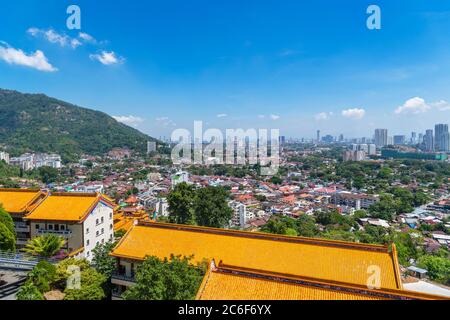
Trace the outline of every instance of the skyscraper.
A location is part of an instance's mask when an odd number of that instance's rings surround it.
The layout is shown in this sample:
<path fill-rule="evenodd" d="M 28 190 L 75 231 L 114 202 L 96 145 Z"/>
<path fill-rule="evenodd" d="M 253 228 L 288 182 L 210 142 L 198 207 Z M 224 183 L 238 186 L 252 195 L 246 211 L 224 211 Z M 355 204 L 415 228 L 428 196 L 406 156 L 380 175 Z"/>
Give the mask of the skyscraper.
<path fill-rule="evenodd" d="M 433 130 L 429 129 L 431 130 L 426 130 L 426 134 L 425 134 L 423 142 L 424 142 L 425 150 L 429 152 L 433 152 L 435 150 L 435 146 L 434 139 Z"/>
<path fill-rule="evenodd" d="M 416 132 L 412 132 L 411 137 L 411 144 L 416 144 L 417 142 L 417 134 Z"/>
<path fill-rule="evenodd" d="M 375 132 L 375 143 L 377 147 L 383 147 L 387 145 L 388 143 L 388 130 L 386 129 L 376 129 Z"/>
<path fill-rule="evenodd" d="M 406 137 L 403 135 L 395 135 L 393 139 L 394 145 L 404 145 L 406 141 Z"/>
<path fill-rule="evenodd" d="M 319 144 L 320 140 L 320 130 L 317 130 L 317 141 Z"/>
<path fill-rule="evenodd" d="M 450 144 L 449 139 L 450 141 L 448 126 L 448 124 L 437 124 L 435 127 L 435 143 L 436 151 L 447 152 L 450 150 Z"/>

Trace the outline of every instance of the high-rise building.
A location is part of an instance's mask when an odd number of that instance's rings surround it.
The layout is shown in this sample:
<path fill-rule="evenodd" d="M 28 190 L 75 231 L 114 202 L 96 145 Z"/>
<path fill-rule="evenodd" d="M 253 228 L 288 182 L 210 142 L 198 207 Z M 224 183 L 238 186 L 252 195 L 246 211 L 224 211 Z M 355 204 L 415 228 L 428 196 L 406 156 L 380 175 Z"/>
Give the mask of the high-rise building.
<path fill-rule="evenodd" d="M 450 150 L 449 133 L 448 124 L 437 124 L 435 127 L 435 143 L 436 151 L 447 152 Z"/>
<path fill-rule="evenodd" d="M 426 130 L 426 133 L 423 140 L 424 144 L 425 150 L 429 152 L 433 152 L 435 150 L 435 146 L 434 139 L 433 130 L 429 129 L 431 130 Z"/>
<path fill-rule="evenodd" d="M 152 141 L 148 141 L 147 144 L 147 154 L 149 154 L 153 152 L 156 152 L 157 147 L 156 142 Z"/>
<path fill-rule="evenodd" d="M 376 145 L 374 144 L 368 144 L 368 155 L 376 155 Z"/>
<path fill-rule="evenodd" d="M 376 129 L 375 132 L 375 143 L 377 147 L 383 147 L 387 145 L 388 145 L 388 130 L 386 129 Z"/>
<path fill-rule="evenodd" d="M 320 140 L 320 130 L 317 130 L 317 134 L 316 139 L 318 140 L 316 140 L 319 144 Z"/>
<path fill-rule="evenodd" d="M 396 135 L 395 137 L 394 135 L 393 141 L 394 145 L 404 145 L 406 141 L 406 136 L 402 135 Z"/>
<path fill-rule="evenodd" d="M 0 161 L 5 161 L 8 165 L 10 161 L 10 159 L 9 154 L 5 152 L 0 152 Z"/>
<path fill-rule="evenodd" d="M 411 141 L 410 139 L 411 144 L 416 144 L 417 142 L 417 134 L 416 132 L 412 132 L 411 135 Z"/>
<path fill-rule="evenodd" d="M 424 136 L 423 133 L 419 133 L 418 140 L 418 144 L 423 144 L 424 140 Z"/>

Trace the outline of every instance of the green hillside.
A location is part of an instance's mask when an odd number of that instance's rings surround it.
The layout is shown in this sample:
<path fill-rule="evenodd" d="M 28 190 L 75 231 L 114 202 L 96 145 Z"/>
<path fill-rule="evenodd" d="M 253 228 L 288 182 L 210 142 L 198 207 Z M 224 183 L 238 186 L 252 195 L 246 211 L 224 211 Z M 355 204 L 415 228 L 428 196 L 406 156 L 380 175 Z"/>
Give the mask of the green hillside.
<path fill-rule="evenodd" d="M 156 140 L 135 129 L 118 122 L 107 114 L 101 112 L 79 107 L 41 94 L 24 94 L 14 91 L 0 89 L 0 144 L 8 146 L 8 150 L 14 155 L 27 151 L 42 152 L 55 152 L 61 154 L 65 160 L 75 159 L 82 153 L 94 155 L 101 155 L 116 147 L 126 147 L 139 152 L 146 152 L 146 142 Z"/>

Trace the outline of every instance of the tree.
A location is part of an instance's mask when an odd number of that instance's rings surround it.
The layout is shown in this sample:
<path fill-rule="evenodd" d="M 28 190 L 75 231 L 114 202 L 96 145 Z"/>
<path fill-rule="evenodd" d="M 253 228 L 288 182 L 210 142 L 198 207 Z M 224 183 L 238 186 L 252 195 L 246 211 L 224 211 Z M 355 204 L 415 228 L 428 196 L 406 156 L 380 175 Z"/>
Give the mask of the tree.
<path fill-rule="evenodd" d="M 10 214 L 4 210 L 4 209 L 0 203 L 0 223 L 3 223 L 14 235 L 14 236 L 16 235 L 14 223 L 12 218 Z"/>
<path fill-rule="evenodd" d="M 115 242 L 108 242 L 101 245 L 97 245 L 93 251 L 93 256 L 92 265 L 98 272 L 102 274 L 109 279 L 116 268 L 116 259 L 108 254 L 112 251 L 116 244 Z"/>
<path fill-rule="evenodd" d="M 424 268 L 428 271 L 428 275 L 431 279 L 442 283 L 448 285 L 450 284 L 450 261 L 447 257 L 443 257 L 428 255 L 424 255 L 418 259 L 417 264 L 420 268 Z"/>
<path fill-rule="evenodd" d="M 58 253 L 63 246 L 65 241 L 62 237 L 52 234 L 45 234 L 45 235 L 34 238 L 29 241 L 23 251 L 36 255 L 44 257 L 51 257 Z"/>
<path fill-rule="evenodd" d="M 168 203 L 169 207 L 169 218 L 171 222 L 181 224 L 187 224 L 192 223 L 194 219 L 192 210 L 194 194 L 194 191 L 192 186 L 185 183 L 180 183 L 170 192 L 167 198 Z"/>
<path fill-rule="evenodd" d="M 296 227 L 297 234 L 298 236 L 307 237 L 314 237 L 318 235 L 319 231 L 314 218 L 309 216 L 305 214 L 303 214 L 296 220 L 296 224 L 297 228 Z"/>
<path fill-rule="evenodd" d="M 32 283 L 41 293 L 45 293 L 51 290 L 51 286 L 55 279 L 56 275 L 56 267 L 47 261 L 43 260 L 38 263 L 27 275 L 28 279 L 27 281 Z"/>
<path fill-rule="evenodd" d="M 202 281 L 206 268 L 206 264 L 201 264 L 194 267 L 191 263 L 192 257 L 171 256 L 170 259 L 165 258 L 164 260 L 151 256 L 146 259 L 142 264 L 137 267 L 136 276 L 136 284 L 123 293 L 123 298 L 127 300 L 190 300 L 194 299 Z"/>
<path fill-rule="evenodd" d="M 52 183 L 56 181 L 58 177 L 59 173 L 60 172 L 56 169 L 51 167 L 43 166 L 45 167 L 40 167 L 38 170 L 39 175 L 42 181 L 46 184 Z"/>
<path fill-rule="evenodd" d="M 222 187 L 208 187 L 197 190 L 194 201 L 194 205 L 195 219 L 198 225 L 203 226 L 220 228 L 228 225 L 233 213 L 232 209 L 229 207 L 227 202 L 228 194 Z"/>
<path fill-rule="evenodd" d="M 92 268 L 87 268 L 81 272 L 81 288 L 66 288 L 64 292 L 66 294 L 63 300 L 101 300 L 107 297 L 106 296 L 103 286 L 105 285 L 107 278 L 103 275 Z"/>
<path fill-rule="evenodd" d="M 369 213 L 372 217 L 386 220 L 391 221 L 393 220 L 396 214 L 397 210 L 397 204 L 394 200 L 392 196 L 393 195 L 384 194 L 380 196 L 380 199 L 381 200 L 369 207 Z"/>
<path fill-rule="evenodd" d="M 0 222 L 0 251 L 13 252 L 17 249 L 16 248 L 15 246 L 16 240 L 14 235 L 6 225 Z"/>
<path fill-rule="evenodd" d="M 27 282 L 22 286 L 21 286 L 16 296 L 18 301 L 19 300 L 44 300 L 44 296 L 43 295 L 35 285 L 31 282 Z"/>

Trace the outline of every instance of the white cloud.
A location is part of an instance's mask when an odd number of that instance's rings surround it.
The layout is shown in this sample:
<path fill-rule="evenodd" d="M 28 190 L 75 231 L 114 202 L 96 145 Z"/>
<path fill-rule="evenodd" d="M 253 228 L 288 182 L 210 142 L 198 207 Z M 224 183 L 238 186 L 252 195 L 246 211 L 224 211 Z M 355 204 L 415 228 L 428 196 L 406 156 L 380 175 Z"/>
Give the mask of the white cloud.
<path fill-rule="evenodd" d="M 19 65 L 24 66 L 35 69 L 40 71 L 49 72 L 55 72 L 59 70 L 51 65 L 43 52 L 39 50 L 33 53 L 27 54 L 22 50 L 13 48 L 3 42 L 0 42 L 0 59 L 12 65 Z"/>
<path fill-rule="evenodd" d="M 154 119 L 164 127 L 175 127 L 176 125 L 176 123 L 167 117 L 157 117 L 159 118 Z"/>
<path fill-rule="evenodd" d="M 317 121 L 327 120 L 334 114 L 331 112 L 322 112 L 317 114 L 316 113 L 315 118 Z"/>
<path fill-rule="evenodd" d="M 27 30 L 28 33 L 34 37 L 42 36 L 45 39 L 51 43 L 58 44 L 62 47 L 69 45 L 74 49 L 82 44 L 79 40 L 75 39 L 73 39 L 65 34 L 61 34 L 52 29 L 45 30 L 33 27 Z"/>
<path fill-rule="evenodd" d="M 433 103 L 432 102 L 432 106 L 438 108 L 438 110 L 442 111 L 446 111 L 450 110 L 450 103 L 444 100 L 440 100 L 440 101 Z"/>
<path fill-rule="evenodd" d="M 426 112 L 431 109 L 431 106 L 426 103 L 425 100 L 419 97 L 415 97 L 413 98 L 408 100 L 402 105 L 398 107 L 395 111 L 396 114 L 418 114 Z"/>
<path fill-rule="evenodd" d="M 342 112 L 342 116 L 354 120 L 359 120 L 363 118 L 364 118 L 366 111 L 363 109 L 356 108 L 352 108 L 352 109 L 343 110 Z"/>
<path fill-rule="evenodd" d="M 84 43 L 97 44 L 97 40 L 92 36 L 86 33 L 80 32 L 77 37 L 73 38 L 63 33 L 59 33 L 52 29 L 40 29 L 35 27 L 31 27 L 27 31 L 31 36 L 36 37 L 42 36 L 45 39 L 51 43 L 58 44 L 62 47 L 71 46 L 74 50 L 78 47 L 83 45 Z"/>
<path fill-rule="evenodd" d="M 80 32 L 79 34 L 79 38 L 87 42 L 96 43 L 96 39 L 92 36 L 86 33 Z"/>
<path fill-rule="evenodd" d="M 217 118 L 224 118 L 228 116 L 227 114 L 223 113 L 221 114 L 217 114 Z"/>
<path fill-rule="evenodd" d="M 260 119 L 264 119 L 265 117 L 265 115 L 258 115 L 259 120 Z"/>
<path fill-rule="evenodd" d="M 130 115 L 128 116 L 113 116 L 113 118 L 119 122 L 123 123 L 127 125 L 136 126 L 141 123 L 144 122 L 144 119 L 136 116 Z"/>
<path fill-rule="evenodd" d="M 98 54 L 91 54 L 90 57 L 92 60 L 96 60 L 103 64 L 104 65 L 113 65 L 123 63 L 125 59 L 123 57 L 117 56 L 116 52 L 110 51 L 111 52 L 106 51 L 102 51 Z"/>
<path fill-rule="evenodd" d="M 280 119 L 280 116 L 279 115 L 271 114 L 270 117 L 272 120 L 276 120 Z"/>

